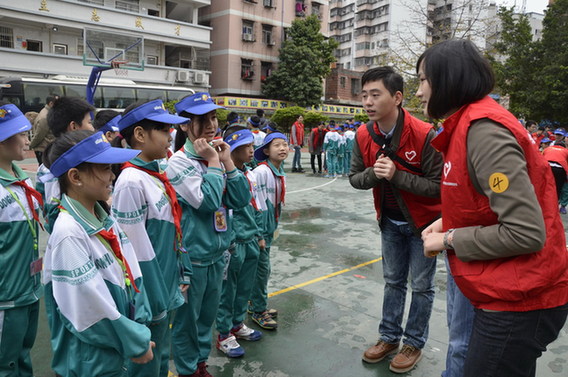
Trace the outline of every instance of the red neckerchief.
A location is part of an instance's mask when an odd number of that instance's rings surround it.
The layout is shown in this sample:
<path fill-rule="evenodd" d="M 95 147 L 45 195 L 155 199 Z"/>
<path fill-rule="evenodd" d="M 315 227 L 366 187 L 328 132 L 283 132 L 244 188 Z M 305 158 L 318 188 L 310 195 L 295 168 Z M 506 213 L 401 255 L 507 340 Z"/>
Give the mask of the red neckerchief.
<path fill-rule="evenodd" d="M 33 219 L 38 222 L 43 230 L 43 226 L 41 223 L 32 198 L 36 199 L 43 208 L 44 203 L 41 194 L 37 191 L 25 183 L 25 181 L 16 181 L 11 183 L 16 186 L 20 186 L 24 190 L 28 204 L 32 213 Z"/>
<path fill-rule="evenodd" d="M 245 170 L 244 174 L 249 184 L 249 186 L 251 194 L 251 204 L 256 211 L 260 210 L 259 209 L 258 205 L 256 202 L 254 194 L 252 182 L 250 180 L 247 173 L 249 172 Z"/>
<path fill-rule="evenodd" d="M 131 163 L 132 162 L 127 162 L 123 164 L 122 169 L 130 167 L 140 170 L 160 180 L 163 184 L 171 206 L 172 210 L 172 214 L 174 219 L 174 223 L 176 231 L 176 238 L 178 243 L 181 247 L 182 239 L 181 221 L 182 215 L 182 210 L 177 198 L 175 190 L 167 177 L 166 173 L 160 173 L 146 169 Z"/>
<path fill-rule="evenodd" d="M 102 230 L 97 233 L 106 241 L 107 241 L 117 259 L 123 263 L 121 267 L 126 274 L 127 283 L 128 285 L 128 280 L 132 286 L 137 293 L 140 292 L 136 285 L 135 280 L 133 276 L 129 265 L 126 259 L 122 253 L 118 239 L 111 227 L 110 231 Z"/>
<path fill-rule="evenodd" d="M 275 179 L 279 180 L 281 185 L 281 191 L 280 200 L 277 199 L 279 199 L 278 194 L 278 188 L 276 184 L 275 191 L 275 218 L 277 223 L 279 218 L 278 208 L 278 204 L 282 203 L 283 205 L 285 202 L 285 183 L 284 176 L 279 176 L 274 173 L 271 168 L 266 161 L 264 161 L 259 163 L 259 165 L 264 165 L 268 166 L 268 167 L 272 173 Z"/>

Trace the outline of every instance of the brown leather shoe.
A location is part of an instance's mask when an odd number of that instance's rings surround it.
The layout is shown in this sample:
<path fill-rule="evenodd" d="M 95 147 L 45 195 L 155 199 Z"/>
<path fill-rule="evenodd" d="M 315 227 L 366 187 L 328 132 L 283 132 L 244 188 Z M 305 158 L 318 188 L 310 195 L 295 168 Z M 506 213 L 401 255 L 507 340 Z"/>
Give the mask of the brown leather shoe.
<path fill-rule="evenodd" d="M 399 343 L 393 344 L 387 343 L 381 340 L 379 340 L 376 345 L 372 346 L 365 351 L 362 358 L 365 362 L 372 363 L 377 363 L 379 362 L 389 355 L 397 352 L 399 347 Z"/>
<path fill-rule="evenodd" d="M 405 373 L 409 371 L 414 368 L 417 363 L 421 360 L 422 356 L 422 350 L 412 346 L 404 344 L 401 350 L 392 360 L 390 364 L 390 370 L 395 373 Z"/>

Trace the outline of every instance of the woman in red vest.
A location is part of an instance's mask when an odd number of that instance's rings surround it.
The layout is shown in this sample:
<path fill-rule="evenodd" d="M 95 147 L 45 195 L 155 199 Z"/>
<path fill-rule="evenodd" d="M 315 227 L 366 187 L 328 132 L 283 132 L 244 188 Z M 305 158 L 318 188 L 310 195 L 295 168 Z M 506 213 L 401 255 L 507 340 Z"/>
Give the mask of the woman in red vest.
<path fill-rule="evenodd" d="M 442 218 L 423 231 L 424 255 L 433 256 L 446 249 L 451 273 L 457 285 L 475 308 L 475 317 L 463 372 L 465 376 L 535 376 L 537 359 L 557 337 L 568 316 L 568 256 L 563 225 L 558 213 L 554 179 L 547 161 L 540 155 L 534 142 L 514 116 L 489 97 L 494 85 L 494 76 L 489 64 L 470 40 L 450 40 L 435 45 L 424 52 L 417 63 L 420 85 L 417 95 L 424 106 L 426 115 L 436 119 L 445 118 L 444 130 L 431 144 L 443 153 L 445 162 L 441 188 Z"/>

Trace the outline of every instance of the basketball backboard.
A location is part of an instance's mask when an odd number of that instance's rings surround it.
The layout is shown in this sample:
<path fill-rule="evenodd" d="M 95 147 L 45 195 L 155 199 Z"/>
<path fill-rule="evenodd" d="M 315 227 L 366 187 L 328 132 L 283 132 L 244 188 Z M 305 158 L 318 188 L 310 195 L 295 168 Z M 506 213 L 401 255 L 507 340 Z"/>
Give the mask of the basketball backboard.
<path fill-rule="evenodd" d="M 144 39 L 142 35 L 122 32 L 112 32 L 99 29 L 85 27 L 83 34 L 84 49 L 83 58 L 83 63 L 85 66 L 108 67 L 113 67 L 113 62 L 120 62 L 120 68 L 131 70 L 144 70 Z"/>

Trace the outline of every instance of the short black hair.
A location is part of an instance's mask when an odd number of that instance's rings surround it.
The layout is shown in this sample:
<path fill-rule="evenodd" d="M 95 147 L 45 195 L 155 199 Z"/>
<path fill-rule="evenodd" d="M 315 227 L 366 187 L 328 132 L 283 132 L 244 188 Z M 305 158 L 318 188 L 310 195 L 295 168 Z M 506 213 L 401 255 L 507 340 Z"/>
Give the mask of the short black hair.
<path fill-rule="evenodd" d="M 263 109 L 257 109 L 256 111 L 256 115 L 259 117 L 263 117 L 265 112 L 264 111 Z"/>
<path fill-rule="evenodd" d="M 532 120 L 527 120 L 525 123 L 525 127 L 528 128 L 533 125 L 537 125 L 538 127 L 538 123 L 536 121 Z"/>
<path fill-rule="evenodd" d="M 117 116 L 120 115 L 120 112 L 113 110 L 101 110 L 96 113 L 96 114 L 92 124 L 96 131 L 97 130 L 98 130 L 105 125 L 111 120 Z"/>
<path fill-rule="evenodd" d="M 53 107 L 48 111 L 47 118 L 48 126 L 55 137 L 58 137 L 65 133 L 70 123 L 74 121 L 78 124 L 81 124 L 87 113 L 94 111 L 96 109 L 84 100 L 78 97 L 60 97 L 55 100 Z"/>
<path fill-rule="evenodd" d="M 239 116 L 237 112 L 236 112 L 233 111 L 228 114 L 226 119 L 227 121 L 227 122 L 231 123 L 235 120 L 238 120 Z"/>
<path fill-rule="evenodd" d="M 492 91 L 495 84 L 495 79 L 493 71 L 487 59 L 483 57 L 473 42 L 468 40 L 456 39 L 441 42 L 427 49 L 419 58 L 416 67 L 416 72 L 419 72 L 421 65 L 426 79 L 430 85 L 431 91 L 427 111 L 430 116 L 437 119 L 445 118 L 452 110 L 457 110 L 463 106 L 482 99 Z"/>
<path fill-rule="evenodd" d="M 393 97 L 397 91 L 403 93 L 404 87 L 404 81 L 403 77 L 399 74 L 395 72 L 393 68 L 389 66 L 384 66 L 382 67 L 378 67 L 367 70 L 363 75 L 361 79 L 361 87 L 362 87 L 369 82 L 382 81 L 384 86 L 389 92 Z"/>

